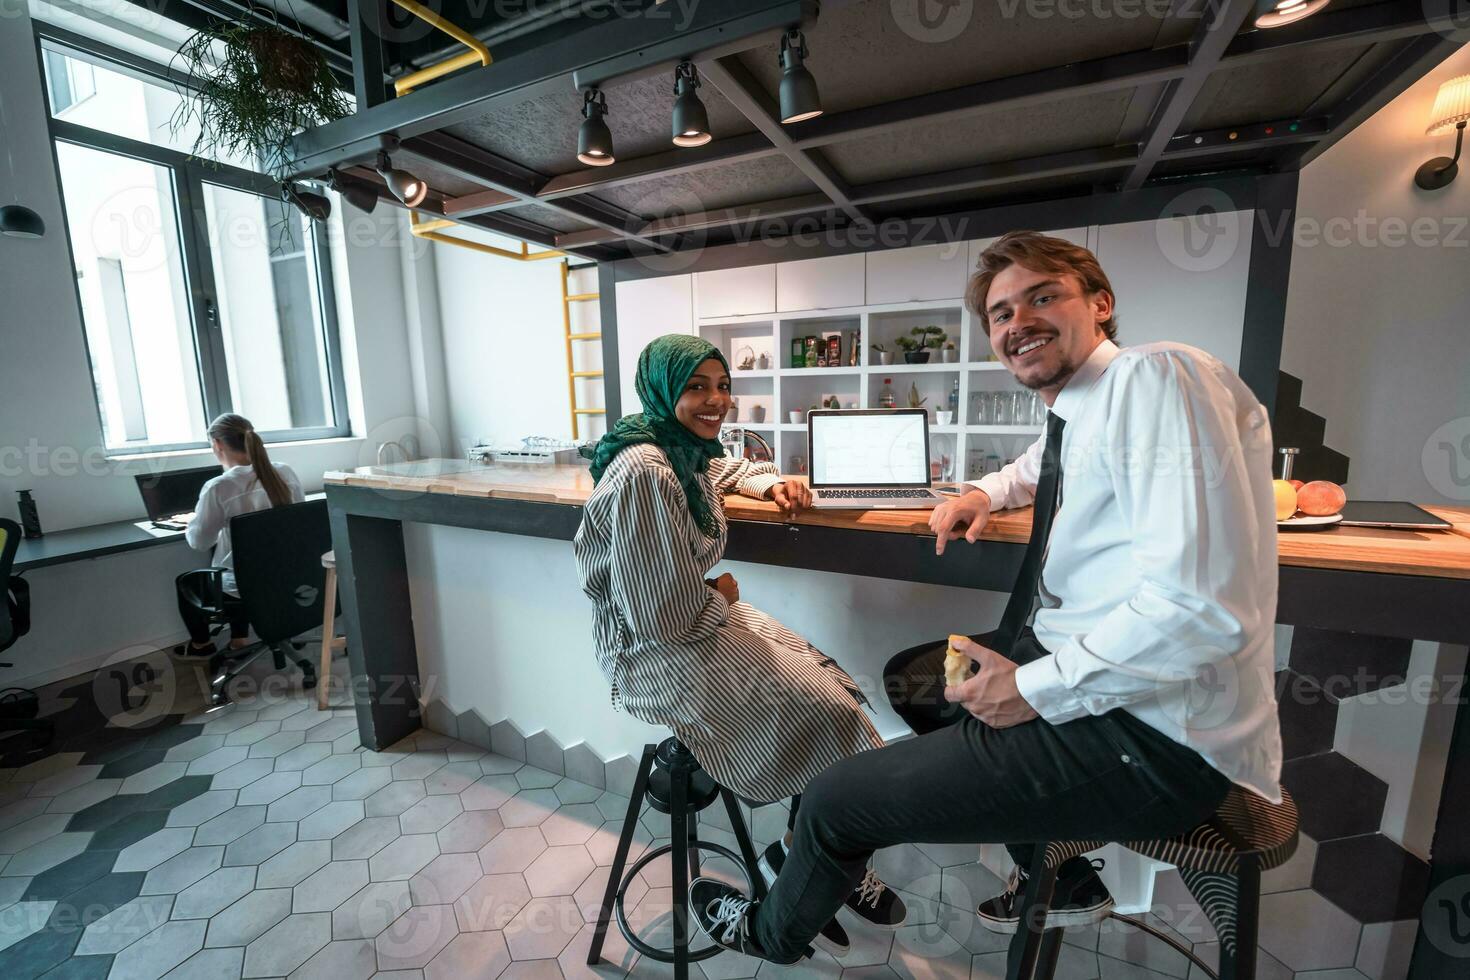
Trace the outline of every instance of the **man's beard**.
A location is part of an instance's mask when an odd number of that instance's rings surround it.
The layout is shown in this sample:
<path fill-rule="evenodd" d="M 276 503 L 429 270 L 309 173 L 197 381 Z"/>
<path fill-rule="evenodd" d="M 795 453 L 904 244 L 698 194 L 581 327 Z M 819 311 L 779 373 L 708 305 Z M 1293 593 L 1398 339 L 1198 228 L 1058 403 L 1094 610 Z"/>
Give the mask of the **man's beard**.
<path fill-rule="evenodd" d="M 1046 375 L 1037 377 L 1029 380 L 1016 375 L 1016 379 L 1022 386 L 1032 390 L 1041 390 L 1053 387 L 1059 387 L 1077 372 L 1078 366 L 1070 361 L 1067 355 L 1063 355 L 1055 370 Z"/>

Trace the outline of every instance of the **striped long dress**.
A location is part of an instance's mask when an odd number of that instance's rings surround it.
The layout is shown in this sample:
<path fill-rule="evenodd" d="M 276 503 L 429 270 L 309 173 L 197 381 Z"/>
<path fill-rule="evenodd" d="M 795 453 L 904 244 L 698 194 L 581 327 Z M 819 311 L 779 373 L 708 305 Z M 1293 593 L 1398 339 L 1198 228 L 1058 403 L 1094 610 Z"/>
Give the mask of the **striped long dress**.
<path fill-rule="evenodd" d="M 574 545 L 583 587 L 595 605 L 595 645 L 599 666 L 613 686 L 613 699 L 636 718 L 671 729 L 715 779 L 746 799 L 767 802 L 802 792 L 809 780 L 838 760 L 884 744 L 862 709 L 859 687 L 845 671 L 796 633 L 744 602 L 730 605 L 704 578 L 722 557 L 728 536 L 721 498 L 730 491 L 762 499 L 780 479 L 773 464 L 721 458 L 712 461 L 701 483 L 720 524 L 715 539 L 700 532 L 667 457 L 657 446 L 639 444 L 616 455 L 588 502 Z"/>

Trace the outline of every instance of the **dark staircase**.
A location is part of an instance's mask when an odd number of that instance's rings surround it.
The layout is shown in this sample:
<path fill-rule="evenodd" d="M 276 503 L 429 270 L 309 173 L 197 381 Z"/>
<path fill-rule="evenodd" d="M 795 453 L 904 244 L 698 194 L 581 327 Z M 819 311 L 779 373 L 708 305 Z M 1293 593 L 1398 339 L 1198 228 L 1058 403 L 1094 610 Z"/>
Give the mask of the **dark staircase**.
<path fill-rule="evenodd" d="M 1274 448 L 1295 447 L 1301 450 L 1293 465 L 1292 477 L 1303 481 L 1326 480 L 1345 486 L 1348 478 L 1349 457 L 1325 445 L 1325 418 L 1301 407 L 1302 380 L 1285 372 L 1279 372 L 1273 430 Z M 1281 460 L 1279 454 L 1273 460 L 1273 472 L 1280 476 Z"/>

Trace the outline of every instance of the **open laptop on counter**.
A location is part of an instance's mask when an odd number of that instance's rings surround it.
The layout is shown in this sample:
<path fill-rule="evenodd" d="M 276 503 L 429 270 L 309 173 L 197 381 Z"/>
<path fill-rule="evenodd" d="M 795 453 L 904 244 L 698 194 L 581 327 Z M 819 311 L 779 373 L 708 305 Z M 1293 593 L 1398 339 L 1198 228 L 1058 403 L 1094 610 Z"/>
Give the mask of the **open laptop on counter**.
<path fill-rule="evenodd" d="M 204 484 L 223 473 L 223 469 L 220 465 L 209 466 L 147 474 L 140 474 L 135 477 L 151 526 L 164 531 L 181 531 L 187 526 L 188 520 L 195 508 Z"/>
<path fill-rule="evenodd" d="M 923 409 L 877 410 L 819 410 L 808 412 L 808 439 L 813 507 L 825 509 L 934 509 L 943 499 L 931 487 L 928 436 L 928 412 Z"/>

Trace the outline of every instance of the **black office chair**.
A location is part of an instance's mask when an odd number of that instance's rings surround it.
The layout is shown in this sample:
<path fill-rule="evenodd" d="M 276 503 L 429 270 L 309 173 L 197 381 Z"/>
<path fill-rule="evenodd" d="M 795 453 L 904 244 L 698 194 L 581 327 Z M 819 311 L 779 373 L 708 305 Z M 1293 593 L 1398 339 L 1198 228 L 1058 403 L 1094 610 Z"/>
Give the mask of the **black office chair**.
<path fill-rule="evenodd" d="M 30 631 L 29 587 L 25 580 L 11 573 L 22 535 L 20 526 L 9 519 L 0 519 L 0 592 L 4 593 L 0 608 L 0 651 L 7 649 Z M 34 732 L 31 749 L 41 748 L 50 743 L 54 735 L 54 728 L 50 719 L 38 719 L 39 702 L 35 692 L 25 688 L 11 687 L 0 690 L 0 732 L 25 731 Z M 4 661 L 0 668 L 11 668 L 12 664 Z"/>
<path fill-rule="evenodd" d="M 236 583 L 247 618 L 259 640 L 239 650 L 222 650 L 209 659 L 211 701 L 215 706 L 230 703 L 226 690 L 228 683 L 267 650 L 271 651 L 276 669 L 284 671 L 288 658 L 301 670 L 303 690 L 316 687 L 317 673 L 311 661 L 298 655 L 304 644 L 293 643 L 294 638 L 322 626 L 325 601 L 336 601 L 336 596 L 324 596 L 325 572 L 320 556 L 332 548 L 327 503 L 320 500 L 281 506 L 238 516 L 230 521 Z M 189 571 L 179 577 L 189 601 L 209 617 L 216 635 L 228 620 L 222 577 L 225 569 L 213 567 Z"/>

